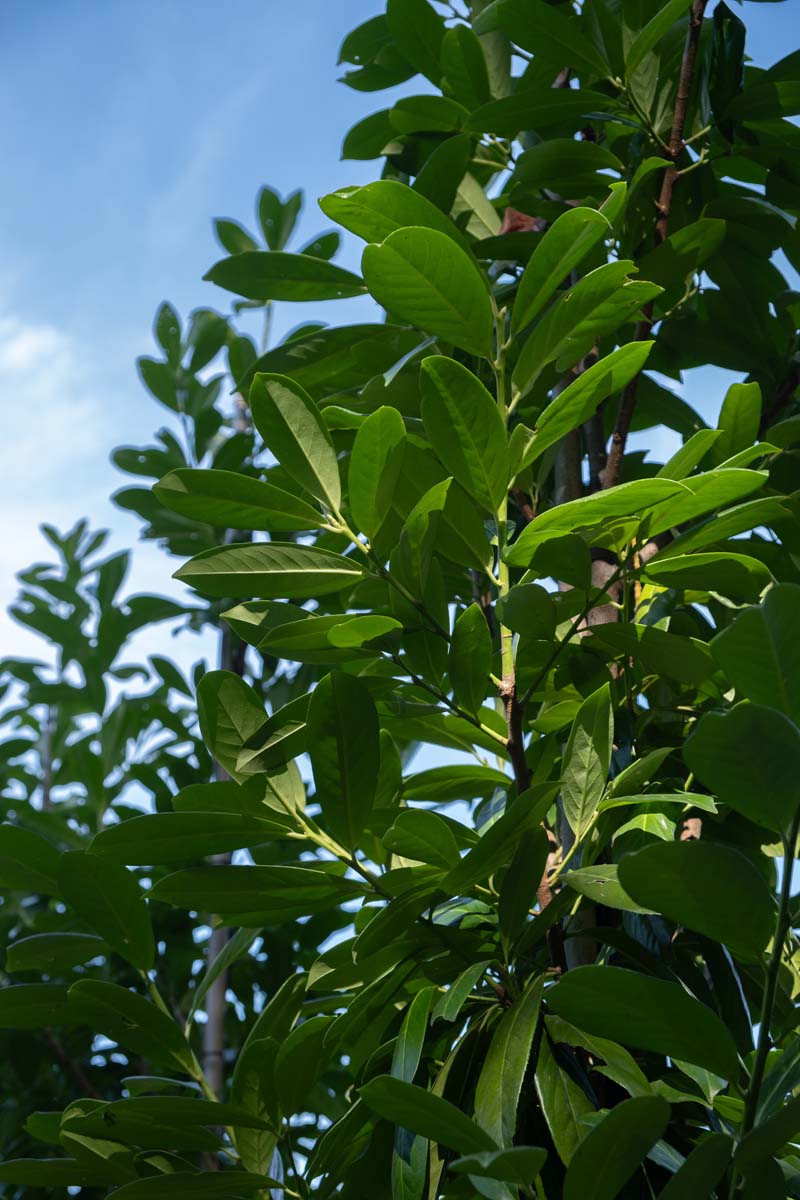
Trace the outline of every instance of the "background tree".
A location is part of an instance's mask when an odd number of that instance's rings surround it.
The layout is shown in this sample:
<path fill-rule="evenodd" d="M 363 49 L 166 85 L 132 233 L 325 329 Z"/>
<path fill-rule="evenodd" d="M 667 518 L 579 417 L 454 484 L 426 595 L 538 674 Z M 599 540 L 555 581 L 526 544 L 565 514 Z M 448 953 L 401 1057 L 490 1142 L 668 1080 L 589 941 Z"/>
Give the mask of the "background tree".
<path fill-rule="evenodd" d="M 155 814 L 116 813 L 81 852 L 59 860 L 52 907 L 110 946 L 99 967 L 48 966 L 0 993 L 2 1023 L 87 1029 L 148 1064 L 120 1092 L 106 1075 L 102 1092 L 29 1124 L 29 1133 L 69 1153 L 0 1166 L 7 1185 L 118 1187 L 122 1198 L 215 1194 L 580 1197 L 797 1195 L 796 944 L 789 869 L 797 844 L 800 701 L 797 696 L 796 301 L 773 257 L 795 255 L 796 53 L 766 71 L 746 63 L 744 23 L 725 4 L 659 5 L 500 0 L 465 11 L 420 0 L 389 0 L 386 11 L 345 38 L 346 83 L 371 92 L 422 74 L 424 90 L 364 119 L 344 139 L 345 156 L 383 159 L 381 180 L 322 198 L 323 213 L 366 243 L 359 276 L 331 262 L 338 235 L 324 235 L 296 255 L 284 250 L 300 202 L 263 191 L 258 206 L 266 250 L 234 222 L 216 224 L 226 255 L 206 277 L 237 296 L 236 323 L 276 302 L 372 294 L 388 320 L 360 326 L 306 327 L 261 351 L 226 318 L 200 309 L 184 334 L 174 312 L 162 307 L 155 327 L 163 358 L 140 360 L 142 379 L 179 423 L 156 447 L 118 452 L 118 464 L 161 482 L 118 494 L 185 563 L 177 574 L 210 601 L 192 620 L 226 622 L 226 669 L 204 674 L 197 691 L 200 726 L 219 777 L 161 793 Z M 729 390 L 715 430 L 659 380 L 708 362 L 746 375 Z M 194 1020 L 227 967 L 226 1080 L 209 1081 Z M 236 932 L 200 975 L 172 952 L 210 921 Z M 669 426 L 684 443 L 663 466 L 627 449 L 631 430 Z M 225 346 L 233 402 L 205 371 Z M 112 938 L 100 896 L 130 916 Z M 127 961 L 131 988 L 106 974 Z M 410 760 L 419 747 L 435 748 L 417 772 Z M 146 900 L 127 868 L 148 874 Z"/>

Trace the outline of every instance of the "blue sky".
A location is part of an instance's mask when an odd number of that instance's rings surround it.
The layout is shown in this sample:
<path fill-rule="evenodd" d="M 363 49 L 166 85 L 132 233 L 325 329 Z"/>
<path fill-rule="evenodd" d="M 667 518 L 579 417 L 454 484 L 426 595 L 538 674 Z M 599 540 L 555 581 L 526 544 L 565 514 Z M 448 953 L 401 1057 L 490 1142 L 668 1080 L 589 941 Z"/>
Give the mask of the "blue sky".
<path fill-rule="evenodd" d="M 150 329 L 155 308 L 166 297 L 183 313 L 199 305 L 226 306 L 226 298 L 200 277 L 218 255 L 210 218 L 229 215 L 252 225 L 254 196 L 264 182 L 284 193 L 301 186 L 307 197 L 300 233 L 305 238 L 329 226 L 315 206 L 316 197 L 341 186 L 374 178 L 375 164 L 338 161 L 342 135 L 358 118 L 385 104 L 385 96 L 361 95 L 337 83 L 336 51 L 344 33 L 382 8 L 379 0 L 233 0 L 4 0 L 0 9 L 0 154 L 6 183 L 0 192 L 0 394 L 3 400 L 5 453 L 0 548 L 0 605 L 3 611 L 16 592 L 12 574 L 46 552 L 36 527 L 45 519 L 65 528 L 87 513 L 95 525 L 112 526 L 117 547 L 132 544 L 138 524 L 109 505 L 108 494 L 125 482 L 108 461 L 114 445 L 146 442 L 164 417 L 138 383 L 133 360 L 152 349 Z M 797 44 L 795 2 L 744 4 L 742 12 L 750 30 L 748 48 L 755 61 L 768 66 Z M 139 589 L 168 590 L 172 563 L 153 546 L 138 546 L 133 581 Z M 718 406 L 727 383 L 720 372 L 705 372 L 689 382 L 687 396 L 707 413 Z M 31 652 L 39 648 L 6 619 L 0 614 L 0 654 Z M 366 315 L 370 301 L 313 307 L 313 316 L 334 322 Z M 283 306 L 278 331 L 310 317 L 304 306 Z M 180 656 L 189 662 L 199 651 L 195 642 Z"/>

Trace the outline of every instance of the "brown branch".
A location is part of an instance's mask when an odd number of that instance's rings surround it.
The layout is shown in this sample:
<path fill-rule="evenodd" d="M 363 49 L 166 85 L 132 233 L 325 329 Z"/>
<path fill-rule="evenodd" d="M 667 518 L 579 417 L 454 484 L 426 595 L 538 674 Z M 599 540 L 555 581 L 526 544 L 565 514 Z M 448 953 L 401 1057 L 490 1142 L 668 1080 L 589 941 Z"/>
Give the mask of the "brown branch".
<path fill-rule="evenodd" d="M 678 160 L 684 148 L 684 134 L 704 13 L 708 0 L 693 0 L 685 42 L 673 115 L 673 120 L 667 155 L 671 164 L 665 169 L 657 205 L 657 218 L 655 226 L 655 243 L 658 247 L 667 239 L 674 187 L 678 176 Z M 623 389 L 606 467 L 601 473 L 602 488 L 608 488 L 617 485 L 621 479 L 625 448 L 636 404 L 639 374 Z M 643 320 L 636 325 L 634 341 L 646 340 L 650 333 L 653 315 L 653 302 L 645 306 Z"/>

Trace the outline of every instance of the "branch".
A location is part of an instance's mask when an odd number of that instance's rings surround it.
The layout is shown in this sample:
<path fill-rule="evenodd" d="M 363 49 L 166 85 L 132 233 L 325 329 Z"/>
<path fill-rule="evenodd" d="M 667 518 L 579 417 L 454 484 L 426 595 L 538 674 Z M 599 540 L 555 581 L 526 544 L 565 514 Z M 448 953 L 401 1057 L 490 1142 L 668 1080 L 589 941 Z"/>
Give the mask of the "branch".
<path fill-rule="evenodd" d="M 678 160 L 684 148 L 684 134 L 704 13 L 707 0 L 693 0 L 682 59 L 670 138 L 667 150 L 670 165 L 665 169 L 657 205 L 658 214 L 655 227 L 655 245 L 660 246 L 667 238 L 675 183 L 678 176 Z M 623 390 L 606 467 L 600 477 L 603 489 L 616 486 L 621 479 L 625 448 L 636 403 L 639 374 Z M 644 308 L 644 319 L 637 324 L 633 341 L 642 341 L 650 335 L 653 315 L 653 302 Z"/>

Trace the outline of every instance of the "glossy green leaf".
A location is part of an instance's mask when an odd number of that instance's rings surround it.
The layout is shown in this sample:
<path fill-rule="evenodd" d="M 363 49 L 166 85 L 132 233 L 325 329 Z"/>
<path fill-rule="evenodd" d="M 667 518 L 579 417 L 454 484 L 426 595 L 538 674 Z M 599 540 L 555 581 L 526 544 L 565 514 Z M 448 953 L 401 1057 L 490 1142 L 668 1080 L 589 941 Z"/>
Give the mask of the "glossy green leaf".
<path fill-rule="evenodd" d="M 585 1134 L 584 1119 L 596 1109 L 586 1093 L 556 1059 L 549 1040 L 545 1035 L 540 1043 L 535 1076 L 536 1091 L 542 1111 L 556 1150 L 563 1163 L 568 1164 Z"/>
<path fill-rule="evenodd" d="M 503 421 L 496 402 L 473 373 L 453 359 L 442 356 L 432 356 L 423 360 L 421 372 L 422 392 L 422 414 L 426 432 L 436 453 L 446 468 L 470 495 L 492 514 L 498 510 L 507 492 L 509 470 L 507 441 Z"/>
<path fill-rule="evenodd" d="M 702 840 L 688 840 L 669 843 L 655 843 L 620 859 L 619 877 L 627 892 L 639 903 L 676 921 L 686 927 L 727 945 L 733 952 L 750 957 L 759 956 L 773 935 L 775 923 L 775 905 L 769 888 L 760 873 L 746 856 L 728 845 Z"/>
<path fill-rule="evenodd" d="M 324 259 L 319 259 L 303 254 L 250 250 L 219 260 L 205 275 L 204 279 L 238 295 L 263 303 L 274 300 L 293 301 L 316 301 L 338 299 L 360 295 L 367 290 L 359 277 Z"/>
<path fill-rule="evenodd" d="M 219 764 L 235 779 L 239 778 L 238 758 L 244 744 L 265 724 L 266 712 L 254 689 L 232 671 L 212 671 L 206 673 L 198 685 L 197 694 L 198 715 L 204 740 Z"/>
<path fill-rule="evenodd" d="M 221 597 L 306 599 L 353 587 L 365 574 L 359 562 L 321 547 L 271 542 L 217 547 L 205 551 L 191 559 L 175 573 L 175 577 L 208 595 Z"/>
<path fill-rule="evenodd" d="M 135 876 L 124 867 L 89 853 L 71 852 L 61 856 L 59 867 L 59 882 L 62 896 L 70 908 L 115 951 L 140 970 L 148 970 L 153 966 L 155 949 L 150 918 L 144 896 Z"/>
<path fill-rule="evenodd" d="M 521 278 L 512 313 L 511 331 L 514 335 L 529 324 L 545 306 L 572 271 L 598 242 L 610 234 L 611 228 L 605 216 L 596 209 L 578 207 L 561 214 L 541 238 Z"/>
<path fill-rule="evenodd" d="M 440 60 L 441 46 L 445 31 L 444 21 L 426 0 L 387 0 L 386 17 L 390 32 L 402 55 L 417 71 L 427 76 L 433 84 L 438 84 L 441 74 Z"/>
<path fill-rule="evenodd" d="M 154 493 L 163 505 L 184 516 L 223 528 L 266 530 L 278 532 L 317 529 L 323 519 L 309 504 L 281 488 L 231 471 L 181 468 L 167 474 L 154 487 Z"/>
<path fill-rule="evenodd" d="M 581 1029 L 638 1048 L 706 1067 L 725 1078 L 734 1078 L 737 1064 L 736 1048 L 728 1029 L 714 1012 L 688 994 L 680 985 L 616 967 L 600 966 L 582 966 L 569 971 L 547 994 L 548 1009 Z"/>
<path fill-rule="evenodd" d="M 684 757 L 694 773 L 719 799 L 756 823 L 787 836 L 798 805 L 797 782 L 800 777 L 800 729 L 777 709 L 745 702 L 724 713 L 706 713 L 685 745 Z"/>
<path fill-rule="evenodd" d="M 380 245 L 368 245 L 363 253 L 362 268 L 371 294 L 387 311 L 472 353 L 487 357 L 492 353 L 493 322 L 490 296 L 477 265 L 448 236 L 432 229 L 410 227 L 397 230 Z"/>
<path fill-rule="evenodd" d="M 156 1064 L 162 1064 L 189 1073 L 194 1072 L 194 1061 L 192 1052 L 176 1022 L 150 1000 L 120 985 L 95 979 L 83 979 L 72 985 L 69 991 L 69 998 L 81 1014 L 82 1023 L 116 1041 L 125 1049 L 140 1055 Z"/>
<path fill-rule="evenodd" d="M 132 818 L 104 830 L 94 838 L 91 844 L 91 852 L 109 861 L 130 865 L 170 864 L 232 851 L 267 840 L 269 833 L 257 819 L 236 814 L 176 812 L 151 814 Z"/>
<path fill-rule="evenodd" d="M 485 698 L 488 687 L 488 679 L 492 663 L 492 642 L 485 615 L 479 604 L 473 603 L 456 618 L 448 653 L 448 672 L 455 697 L 458 703 L 469 712 L 477 714 Z"/>
<path fill-rule="evenodd" d="M 621 160 L 607 148 L 595 142 L 553 137 L 528 148 L 518 158 L 515 165 L 512 187 L 521 189 L 523 195 L 545 188 L 573 198 L 600 195 L 614 179 L 605 172 L 619 173 L 624 169 Z M 611 212 L 603 213 L 610 218 Z"/>
<path fill-rule="evenodd" d="M 542 975 L 530 981 L 521 995 L 503 1016 L 492 1036 L 476 1086 L 475 1099 L 475 1119 L 500 1146 L 510 1147 L 513 1143 L 517 1122 L 517 1108 L 539 1017 L 544 980 Z"/>
<path fill-rule="evenodd" d="M 289 761 L 305 751 L 308 739 L 307 728 L 308 694 L 302 694 L 278 709 L 249 736 L 242 746 L 236 759 L 236 770 L 238 777 L 242 778 L 265 771 L 272 772 L 285 768 Z"/>
<path fill-rule="evenodd" d="M 562 770 L 562 800 L 565 815 L 576 838 L 581 838 L 599 804 L 606 786 L 610 764 L 613 735 L 613 717 L 609 685 L 605 684 L 583 702 L 574 720 L 564 754 Z"/>
<path fill-rule="evenodd" d="M 708 451 L 718 439 L 720 435 L 719 430 L 701 429 L 692 435 L 658 471 L 658 477 L 679 480 L 686 478 L 702 460 Z"/>
<path fill-rule="evenodd" d="M 582 75 L 606 77 L 609 68 L 593 41 L 581 31 L 580 24 L 572 10 L 563 13 L 558 9 L 554 9 L 542 0 L 495 0 L 478 15 L 475 27 L 478 34 L 498 29 L 508 34 L 513 41 L 525 48 L 534 50 L 551 61 L 573 67 Z"/>
<path fill-rule="evenodd" d="M 391 1076 L 409 1083 L 413 1082 L 421 1058 L 426 1035 L 433 991 L 433 987 L 427 987 L 416 993 L 405 1014 L 393 1052 Z"/>
<path fill-rule="evenodd" d="M 800 725 L 800 639 L 797 635 L 797 623 L 800 601 L 800 587 L 794 584 L 783 583 L 769 589 L 760 606 L 745 610 L 712 640 L 711 649 L 714 658 L 741 694 L 755 703 L 777 708 Z"/>
<path fill-rule="evenodd" d="M 686 14 L 686 6 L 683 0 L 667 0 L 638 33 L 628 49 L 625 62 L 626 76 L 630 78 L 649 53 L 654 50 L 673 24 Z"/>
<path fill-rule="evenodd" d="M 714 465 L 719 465 L 734 455 L 752 445 L 758 438 L 762 409 L 762 397 L 759 383 L 739 383 L 731 385 L 723 401 L 718 422 L 719 438 L 712 449 L 711 454 Z"/>
<path fill-rule="evenodd" d="M 350 507 L 358 529 L 373 539 L 389 513 L 397 481 L 402 469 L 406 437 L 403 420 L 396 409 L 383 405 L 368 416 L 357 432 L 351 453 L 348 478 Z"/>
<path fill-rule="evenodd" d="M 451 894 L 458 894 L 469 888 L 475 883 L 487 878 L 500 866 L 510 861 L 520 836 L 529 829 L 537 826 L 545 816 L 552 802 L 557 786 L 553 784 L 535 785 L 518 797 L 508 809 L 481 835 L 480 839 L 455 868 L 442 880 L 442 887 L 449 890 Z"/>
<path fill-rule="evenodd" d="M 586 123 L 588 114 L 598 111 L 611 111 L 614 103 L 601 93 L 587 89 L 573 90 L 538 86 L 520 90 L 513 95 L 498 99 L 484 105 L 471 114 L 467 128 L 476 132 L 488 132 L 500 136 L 514 137 L 522 130 L 534 130 L 538 132 L 557 126 L 573 126 L 576 131 Z"/>
<path fill-rule="evenodd" d="M 425 132 L 457 132 L 462 128 L 468 115 L 467 109 L 453 99 L 443 96 L 420 95 L 403 97 L 395 103 L 389 114 L 389 118 L 394 128 L 401 134 L 411 134 Z"/>
<path fill-rule="evenodd" d="M 453 1104 L 421 1087 L 383 1074 L 371 1080 L 360 1088 L 359 1094 L 368 1107 L 384 1119 L 464 1154 L 497 1149 L 491 1137 Z"/>
<path fill-rule="evenodd" d="M 454 223 L 433 203 L 408 185 L 386 178 L 360 187 L 343 188 L 322 198 L 319 203 L 322 210 L 327 216 L 366 241 L 374 243 L 382 242 L 396 230 L 409 226 L 427 227 L 438 231 L 460 243 L 464 243 Z"/>
<path fill-rule="evenodd" d="M 748 1174 L 764 1160 L 778 1154 L 786 1143 L 795 1139 L 800 1128 L 800 1097 L 794 1097 L 787 1100 L 778 1112 L 752 1129 L 741 1141 L 735 1154 L 735 1164 Z"/>
<path fill-rule="evenodd" d="M 662 559 L 658 556 L 649 562 L 644 571 L 644 577 L 662 586 L 687 589 L 716 591 L 732 598 L 743 600 L 755 600 L 771 580 L 769 569 L 759 560 L 749 556 L 720 551 L 712 553 L 687 555 L 677 555 Z"/>
<path fill-rule="evenodd" d="M 624 887 L 620 881 L 617 864 L 603 864 L 585 868 L 571 869 L 562 876 L 564 884 L 576 892 L 606 907 L 623 911 L 652 913 L 661 910 L 639 904 Z"/>
<path fill-rule="evenodd" d="M 485 56 L 480 40 L 469 25 L 457 24 L 446 30 L 441 43 L 440 59 L 443 75 L 442 86 L 444 91 L 451 94 L 470 110 L 492 99 Z"/>
<path fill-rule="evenodd" d="M 294 480 L 334 512 L 338 510 L 341 500 L 340 478 L 336 453 L 326 426 L 315 403 L 300 386 L 288 377 L 261 373 L 255 376 L 250 390 L 249 403 L 253 419 L 267 446 Z"/>
<path fill-rule="evenodd" d="M 731 1139 L 723 1133 L 711 1133 L 698 1143 L 672 1178 L 659 1194 L 659 1200 L 708 1200 L 713 1190 L 721 1180 L 729 1164 L 733 1147 Z"/>
<path fill-rule="evenodd" d="M 70 1007 L 67 989 L 60 985 L 48 983 L 6 985 L 0 991 L 0 1029 L 42 1029 L 46 1027 L 65 1023 L 77 1024 L 80 1016 Z"/>
<path fill-rule="evenodd" d="M 590 1194 L 594 1200 L 613 1200 L 636 1170 L 652 1147 L 665 1131 L 670 1114 L 670 1107 L 666 1100 L 657 1096 L 630 1098 L 612 1109 L 590 1131 L 577 1148 L 570 1162 L 564 1184 L 564 1200 L 582 1200 Z"/>
<path fill-rule="evenodd" d="M 394 823 L 382 838 L 383 843 L 392 853 L 449 870 L 460 861 L 459 848 L 453 833 L 446 820 L 436 813 L 420 809 L 405 809 L 399 813 Z"/>
<path fill-rule="evenodd" d="M 316 799 L 333 836 L 349 849 L 355 848 L 373 805 L 380 761 L 379 726 L 376 709 L 366 685 L 354 676 L 336 672 L 322 679 L 312 694 L 308 712 L 309 750 L 316 788 Z"/>
<path fill-rule="evenodd" d="M 3 822 L 0 826 L 0 890 L 22 890 L 49 895 L 58 895 L 59 885 L 57 880 L 59 865 L 59 854 L 55 846 L 36 833 L 23 827 Z"/>
<path fill-rule="evenodd" d="M 363 894 L 361 885 L 325 871 L 304 866 L 211 866 L 184 869 L 166 876 L 157 882 L 151 891 L 153 898 L 184 908 L 239 918 L 235 923 L 250 927 L 266 924 L 270 920 L 287 921 L 321 911 Z"/>
<path fill-rule="evenodd" d="M 106 953 L 109 948 L 103 939 L 93 935 L 69 932 L 35 934 L 12 942 L 7 948 L 5 968 L 10 973 L 35 970 L 51 975 L 55 972 L 62 972 Z"/>
<path fill-rule="evenodd" d="M 658 674 L 685 684 L 701 684 L 713 674 L 714 664 L 706 644 L 697 639 L 689 638 L 648 625 L 617 623 L 598 626 L 592 633 L 592 642 L 618 653 L 630 655 L 645 672 Z"/>

